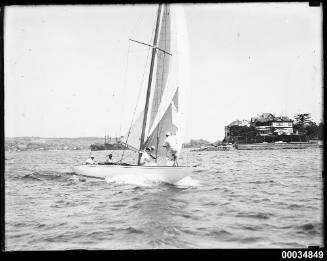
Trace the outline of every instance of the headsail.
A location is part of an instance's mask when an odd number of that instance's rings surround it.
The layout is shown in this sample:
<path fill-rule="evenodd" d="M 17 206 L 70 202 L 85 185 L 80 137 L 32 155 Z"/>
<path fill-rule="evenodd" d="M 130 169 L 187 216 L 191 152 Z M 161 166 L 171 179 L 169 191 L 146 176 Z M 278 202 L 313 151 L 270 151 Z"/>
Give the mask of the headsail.
<path fill-rule="evenodd" d="M 128 131 L 124 136 L 123 142 L 128 144 L 128 145 L 133 147 L 137 150 L 140 146 L 140 140 L 142 128 L 143 119 L 144 115 L 144 113 L 143 109 L 137 118 L 133 123 Z"/>

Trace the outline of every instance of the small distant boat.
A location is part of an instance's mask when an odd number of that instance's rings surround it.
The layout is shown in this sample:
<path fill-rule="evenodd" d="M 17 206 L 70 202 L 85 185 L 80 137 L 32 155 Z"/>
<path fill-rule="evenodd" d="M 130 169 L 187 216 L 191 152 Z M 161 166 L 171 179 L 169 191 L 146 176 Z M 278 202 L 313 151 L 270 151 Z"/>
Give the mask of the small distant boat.
<path fill-rule="evenodd" d="M 116 138 L 112 138 L 108 135 L 109 136 L 105 135 L 104 142 L 105 143 L 94 143 L 90 145 L 91 152 L 92 151 L 111 150 L 128 150 L 128 147 L 123 144 L 121 138 L 115 137 Z"/>
<path fill-rule="evenodd" d="M 216 150 L 228 151 L 231 150 L 235 149 L 235 148 L 233 144 L 229 144 L 227 145 L 218 145 L 216 146 Z"/>
<path fill-rule="evenodd" d="M 230 144 L 226 145 L 228 144 L 224 145 L 208 146 L 207 146 L 199 148 L 200 149 L 190 150 L 193 151 L 229 151 L 234 149 L 234 145 L 232 144 Z"/>
<path fill-rule="evenodd" d="M 181 166 L 178 167 L 159 165 L 159 160 L 165 158 L 165 150 L 162 146 L 167 131 L 175 134 L 181 150 L 183 134 L 183 130 L 185 87 L 189 86 L 187 73 L 188 69 L 186 33 L 186 27 L 183 9 L 178 5 L 171 6 L 166 4 L 160 4 L 157 13 L 153 44 L 151 45 L 130 39 L 131 41 L 148 46 L 152 47 L 152 54 L 146 96 L 145 106 L 125 136 L 125 142 L 120 143 L 129 148 L 134 148 L 135 151 L 142 151 L 147 147 L 154 146 L 158 166 L 140 166 L 140 161 L 141 155 L 138 155 L 138 160 L 136 165 L 130 165 L 123 162 L 109 165 L 82 165 L 72 167 L 73 171 L 79 175 L 102 178 L 113 177 L 125 175 L 143 175 L 158 179 L 165 182 L 174 183 L 191 174 L 193 167 Z M 151 82 L 154 76 L 155 81 Z"/>
<path fill-rule="evenodd" d="M 91 144 L 90 147 L 91 151 L 95 151 L 108 150 L 124 150 L 129 149 L 121 143 L 106 143 L 102 144 L 98 143 L 93 143 L 95 144 Z"/>

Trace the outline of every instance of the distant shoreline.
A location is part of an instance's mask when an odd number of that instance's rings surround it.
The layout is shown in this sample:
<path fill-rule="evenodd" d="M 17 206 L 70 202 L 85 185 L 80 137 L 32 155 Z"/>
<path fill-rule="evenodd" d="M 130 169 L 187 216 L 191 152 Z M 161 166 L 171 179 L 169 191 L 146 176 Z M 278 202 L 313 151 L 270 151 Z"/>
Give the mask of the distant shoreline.
<path fill-rule="evenodd" d="M 81 150 L 90 149 L 90 145 L 93 143 L 102 142 L 104 138 L 100 137 L 88 137 L 76 138 L 78 137 L 71 138 L 65 137 L 67 138 L 54 138 L 32 137 L 5 137 L 5 151 L 23 151 L 46 150 Z"/>
<path fill-rule="evenodd" d="M 45 137 L 26 136 L 21 137 L 5 137 L 5 151 L 39 151 L 76 150 L 90 150 L 92 144 L 104 144 L 104 137 L 72 137 L 74 138 L 66 137 L 59 138 L 57 137 L 52 137 L 43 138 Z M 188 142 L 183 143 L 183 148 L 198 148 L 198 147 L 211 145 L 212 143 L 203 139 L 192 139 Z"/>

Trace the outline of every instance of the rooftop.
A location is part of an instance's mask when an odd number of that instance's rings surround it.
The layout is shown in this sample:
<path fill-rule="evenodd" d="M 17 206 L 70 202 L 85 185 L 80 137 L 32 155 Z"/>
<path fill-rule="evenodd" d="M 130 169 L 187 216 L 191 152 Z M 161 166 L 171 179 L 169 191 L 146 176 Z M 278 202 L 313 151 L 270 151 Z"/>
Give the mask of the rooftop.
<path fill-rule="evenodd" d="M 276 116 L 270 113 L 264 113 L 256 117 L 252 117 L 251 120 L 252 123 L 257 122 L 261 122 L 261 123 L 274 121 L 283 122 L 292 122 L 292 121 L 289 117 L 285 116 Z"/>

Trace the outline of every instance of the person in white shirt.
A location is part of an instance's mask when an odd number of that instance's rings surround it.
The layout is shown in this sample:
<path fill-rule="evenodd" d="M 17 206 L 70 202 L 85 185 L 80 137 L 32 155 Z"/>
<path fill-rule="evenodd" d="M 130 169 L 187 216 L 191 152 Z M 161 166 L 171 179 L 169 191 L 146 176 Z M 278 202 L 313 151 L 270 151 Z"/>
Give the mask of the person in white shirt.
<path fill-rule="evenodd" d="M 94 157 L 92 154 L 89 159 L 86 160 L 85 164 L 88 165 L 94 165 L 95 163 Z"/>
<path fill-rule="evenodd" d="M 178 156 L 179 151 L 178 147 L 178 143 L 175 135 L 171 135 L 170 131 L 166 133 L 166 138 L 162 146 L 166 148 L 167 160 L 167 165 L 178 166 L 178 164 L 177 160 L 179 155 Z"/>
<path fill-rule="evenodd" d="M 152 160 L 152 159 L 156 159 L 156 157 L 155 157 L 150 153 L 154 150 L 154 146 L 153 146 L 150 148 L 146 147 L 145 151 L 139 152 L 143 154 L 142 155 L 140 161 L 140 165 L 145 166 L 155 165 L 155 164 Z"/>

